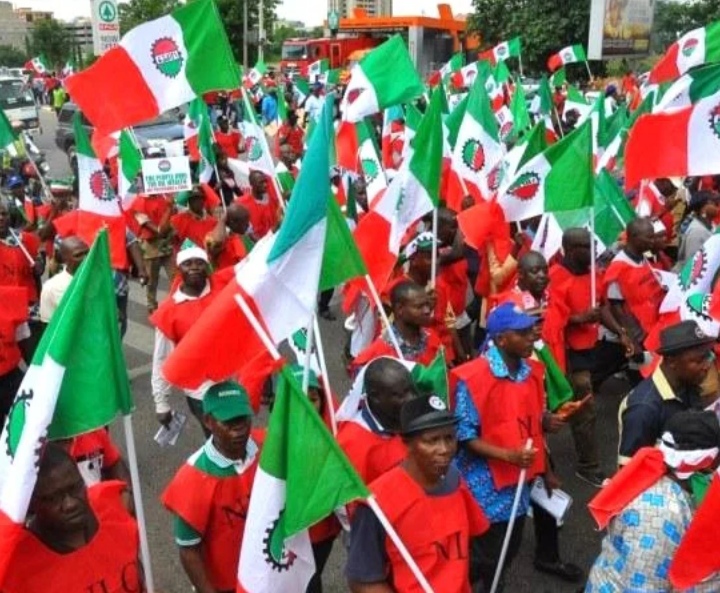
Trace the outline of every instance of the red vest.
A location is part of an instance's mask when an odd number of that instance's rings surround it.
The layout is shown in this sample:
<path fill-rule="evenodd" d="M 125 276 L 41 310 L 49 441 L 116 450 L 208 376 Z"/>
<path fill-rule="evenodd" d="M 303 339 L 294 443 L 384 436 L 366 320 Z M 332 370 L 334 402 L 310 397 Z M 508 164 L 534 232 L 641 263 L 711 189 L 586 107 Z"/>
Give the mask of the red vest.
<path fill-rule="evenodd" d="M 0 376 L 4 375 L 16 368 L 22 358 L 22 354 L 16 339 L 16 331 L 19 325 L 26 321 L 28 317 L 27 289 L 23 287 L 9 286 L 0 286 Z"/>
<path fill-rule="evenodd" d="M 176 233 L 177 243 L 182 244 L 187 239 L 189 239 L 201 248 L 205 248 L 206 236 L 214 230 L 218 223 L 218 220 L 211 216 L 207 216 L 201 219 L 189 211 L 183 211 L 171 217 L 171 223 Z"/>
<path fill-rule="evenodd" d="M 175 344 L 177 345 L 215 298 L 220 293 L 220 289 L 216 286 L 216 280 L 211 276 L 208 280 L 210 284 L 210 292 L 203 297 L 178 303 L 174 301 L 172 294 L 165 299 L 151 316 L 149 322 Z"/>
<path fill-rule="evenodd" d="M 368 484 L 401 462 L 406 456 L 406 449 L 399 435 L 390 436 L 375 433 L 353 421 L 348 421 L 340 424 L 337 436 L 338 443 L 364 482 Z"/>
<path fill-rule="evenodd" d="M 378 502 L 431 586 L 437 593 L 470 593 L 469 572 L 469 546 L 470 538 L 484 533 L 489 527 L 489 523 L 463 481 L 454 492 L 441 496 L 429 496 L 408 474 L 402 466 L 397 466 L 372 483 L 370 487 Z M 393 590 L 399 593 L 414 593 L 422 590 L 397 549 L 386 535 L 385 547 L 389 560 Z"/>
<path fill-rule="evenodd" d="M 397 354 L 392 344 L 386 342 L 383 337 L 378 337 L 364 350 L 354 359 L 352 365 L 353 369 L 357 370 L 374 359 L 383 356 L 397 357 Z M 426 366 L 433 362 L 443 344 L 441 339 L 433 329 L 424 328 L 428 335 L 426 348 L 419 356 L 407 359 Z"/>
<path fill-rule="evenodd" d="M 239 155 L 239 145 L 242 138 L 240 132 L 236 130 L 230 130 L 228 133 L 224 133 L 219 130 L 215 132 L 215 140 L 224 153 L 226 155 L 230 158 L 237 159 Z"/>
<path fill-rule="evenodd" d="M 33 273 L 33 264 L 30 263 L 20 247 L 12 247 L 0 242 L 0 286 L 10 286 L 23 287 L 27 289 L 29 302 L 33 303 L 37 302 L 39 297 Z M 19 237 L 23 245 L 33 259 L 37 256 L 40 241 L 35 234 L 20 232 Z"/>
<path fill-rule="evenodd" d="M 217 259 L 216 266 L 217 270 L 233 266 L 242 260 L 248 254 L 248 250 L 242 237 L 234 234 L 228 236 Z"/>
<path fill-rule="evenodd" d="M 605 286 L 615 282 L 619 285 L 627 310 L 635 317 L 646 334 L 651 332 L 658 320 L 660 306 L 665 296 L 665 291 L 656 276 L 651 266 L 645 261 L 637 266 L 615 259 L 605 272 Z"/>
<path fill-rule="evenodd" d="M 164 195 L 155 195 L 151 196 L 139 195 L 132 204 L 131 209 L 134 212 L 146 215 L 152 224 L 158 227 L 163 218 L 171 207 L 171 205 Z M 140 229 L 140 238 L 145 239 L 153 238 L 155 235 L 144 227 Z"/>
<path fill-rule="evenodd" d="M 544 368 L 541 363 L 531 360 L 525 360 L 532 368 L 530 376 L 525 381 L 515 382 L 508 379 L 497 379 L 492 373 L 487 358 L 481 357 L 465 364 L 452 371 L 455 380 L 464 381 L 481 420 L 481 438 L 496 446 L 508 449 L 523 449 L 528 438 L 533 438 L 533 448 L 538 450 L 534 463 L 528 470 L 526 479 L 529 483 L 535 476 L 544 472 L 545 468 L 544 441 L 542 426 L 542 417 L 545 401 L 544 376 Z M 517 485 L 520 473 L 520 467 L 495 459 L 487 459 L 496 489 Z"/>
<path fill-rule="evenodd" d="M 215 589 L 223 591 L 235 589 L 237 582 L 237 569 L 252 487 L 259 459 L 259 452 L 253 464 L 240 475 L 222 478 L 209 475 L 188 464 L 183 465 L 163 493 L 161 499 L 164 506 L 183 520 L 202 535 L 203 542 L 202 549 L 203 562 L 210 581 Z"/>
<path fill-rule="evenodd" d="M 261 203 L 256 200 L 251 193 L 247 193 L 236 199 L 236 203 L 240 204 L 246 208 L 250 215 L 250 222 L 252 226 L 253 239 L 258 240 L 274 229 L 277 225 L 279 221 L 278 212 L 278 206 L 275 200 L 270 197 L 270 193 L 268 193 L 268 198 L 266 203 Z"/>
<path fill-rule="evenodd" d="M 67 593 L 140 593 L 146 590 L 141 582 L 141 570 L 139 564 L 139 539 L 136 521 L 129 514 L 121 502 L 120 493 L 125 487 L 123 483 L 112 481 L 97 484 L 87 490 L 89 501 L 98 522 L 98 531 L 88 544 L 70 554 L 59 554 L 49 548 L 28 530 L 24 530 L 10 560 L 5 582 L 0 585 L 0 589 L 5 593 L 45 593 L 52 591 Z"/>

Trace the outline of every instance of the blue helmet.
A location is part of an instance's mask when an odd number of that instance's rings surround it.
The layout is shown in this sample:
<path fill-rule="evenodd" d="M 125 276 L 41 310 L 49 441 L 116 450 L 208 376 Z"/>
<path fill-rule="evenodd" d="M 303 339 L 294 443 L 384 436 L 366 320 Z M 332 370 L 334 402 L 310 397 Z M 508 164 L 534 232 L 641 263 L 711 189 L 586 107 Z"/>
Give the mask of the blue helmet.
<path fill-rule="evenodd" d="M 17 187 L 21 187 L 25 184 L 21 176 L 16 174 L 13 174 L 7 179 L 6 184 L 7 188 L 12 189 Z"/>

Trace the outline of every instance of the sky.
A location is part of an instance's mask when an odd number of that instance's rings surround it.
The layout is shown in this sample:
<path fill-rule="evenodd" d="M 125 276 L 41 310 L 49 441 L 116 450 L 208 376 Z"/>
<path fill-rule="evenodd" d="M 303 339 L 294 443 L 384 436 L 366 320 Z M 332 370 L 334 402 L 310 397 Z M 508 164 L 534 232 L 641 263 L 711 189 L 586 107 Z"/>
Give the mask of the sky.
<path fill-rule="evenodd" d="M 327 12 L 327 0 L 283 0 L 278 10 L 278 17 L 290 20 L 299 20 L 310 26 L 322 24 Z M 90 0 L 11 0 L 16 7 L 28 7 L 38 10 L 49 10 L 55 12 L 55 18 L 63 20 L 70 20 L 77 16 L 90 16 Z M 418 15 L 424 13 L 428 16 L 435 16 L 437 12 L 437 4 L 442 0 L 394 0 L 394 15 Z M 468 13 L 471 9 L 471 0 L 449 0 L 454 13 Z"/>

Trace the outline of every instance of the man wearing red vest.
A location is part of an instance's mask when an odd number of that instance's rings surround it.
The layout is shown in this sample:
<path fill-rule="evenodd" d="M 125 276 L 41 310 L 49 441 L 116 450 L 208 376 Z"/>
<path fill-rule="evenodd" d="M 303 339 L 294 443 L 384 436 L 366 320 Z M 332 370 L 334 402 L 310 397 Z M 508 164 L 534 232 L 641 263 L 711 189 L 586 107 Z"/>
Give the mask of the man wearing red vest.
<path fill-rule="evenodd" d="M 470 539 L 485 532 L 489 524 L 452 462 L 457 446 L 456 419 L 440 397 L 433 395 L 419 397 L 405 403 L 401 411 L 401 435 L 408 454 L 405 460 L 373 482 L 369 488 L 396 531 L 411 552 L 420 570 L 437 593 L 470 593 L 469 570 L 469 551 Z M 353 518 L 346 574 L 354 593 L 368 590 L 407 593 L 423 590 L 370 508 L 362 505 L 357 510 Z"/>
<path fill-rule="evenodd" d="M 543 369 L 541 363 L 528 359 L 532 355 L 538 318 L 524 313 L 513 303 L 504 303 L 490 313 L 487 323 L 489 346 L 482 356 L 455 369 L 453 374 L 457 384 L 455 393 L 456 415 L 459 419 L 457 464 L 472 493 L 491 523 L 490 529 L 482 536 L 473 540 L 471 552 L 471 579 L 474 585 L 481 581 L 488 590 L 493 579 L 509 520 L 514 496 L 521 470 L 528 470 L 503 570 L 507 572 L 519 550 L 526 512 L 529 506 L 529 485 L 536 476 L 546 473 L 542 424 L 545 401 Z M 531 448 L 526 447 L 528 439 L 533 439 Z"/>
<path fill-rule="evenodd" d="M 215 230 L 219 223 L 217 219 L 210 212 L 209 204 L 206 205 L 205 196 L 199 188 L 195 188 L 188 194 L 187 209 L 174 214 L 170 219 L 170 223 L 173 229 L 176 240 L 176 245 L 180 245 L 188 239 L 199 246 L 205 245 L 207 236 Z M 219 207 L 219 198 L 215 205 Z"/>
<path fill-rule="evenodd" d="M 37 479 L 29 509 L 29 520 L 9 558 L 4 559 L 10 567 L 0 585 L 0 590 L 6 593 L 44 593 L 51 590 L 66 593 L 85 593 L 89 591 L 140 592 L 145 591 L 139 559 L 139 537 L 137 523 L 123 503 L 124 483 L 116 481 L 106 482 L 87 488 L 73 458 L 57 444 L 48 443 L 42 452 Z"/>
<path fill-rule="evenodd" d="M 607 329 L 602 336 L 605 340 L 621 344 L 628 357 L 641 357 L 644 349 L 643 344 L 646 338 L 654 328 L 658 320 L 660 306 L 665 296 L 665 291 L 648 260 L 644 254 L 652 249 L 654 241 L 654 232 L 652 222 L 646 218 L 637 218 L 629 223 L 626 230 L 627 242 L 623 250 L 615 256 L 605 273 L 603 295 L 606 300 L 601 312 L 603 326 Z"/>
<path fill-rule="evenodd" d="M 400 427 L 400 411 L 403 404 L 417 394 L 409 371 L 398 361 L 388 357 L 384 357 L 372 361 L 364 371 L 364 389 L 366 397 L 364 403 L 349 421 L 340 423 L 337 438 L 339 444 L 365 483 L 369 483 L 399 463 L 404 458 L 406 451 L 398 434 Z"/>
<path fill-rule="evenodd" d="M 432 307 L 429 296 L 423 288 L 411 280 L 402 280 L 393 287 L 390 293 L 390 298 L 394 319 L 392 329 L 404 358 L 428 366 L 435 358 L 442 345 L 441 339 L 431 326 L 434 324 Z M 356 357 L 352 363 L 352 368 L 355 372 L 369 362 L 381 356 L 397 356 L 389 335 L 385 329 L 380 336 Z"/>
<path fill-rule="evenodd" d="M 242 144 L 242 137 L 240 132 L 236 128 L 231 129 L 228 121 L 226 117 L 220 116 L 217 121 L 218 129 L 215 133 L 215 141 L 225 155 L 229 158 L 236 159 L 239 157 L 240 147 Z"/>
<path fill-rule="evenodd" d="M 253 240 L 257 241 L 262 238 L 269 232 L 274 230 L 279 224 L 278 204 L 269 191 L 266 177 L 261 171 L 252 171 L 249 176 L 250 190 L 235 200 L 235 202 L 245 207 L 250 214 L 251 229 L 250 233 Z"/>
<path fill-rule="evenodd" d="M 218 227 L 219 232 L 212 234 L 208 243 L 208 251 L 215 269 L 219 270 L 234 266 L 248 255 L 254 244 L 247 234 L 250 222 L 250 215 L 246 208 L 237 203 L 233 203 L 228 206 L 224 216 L 225 220 L 224 226 Z"/>
<path fill-rule="evenodd" d="M 237 568 L 253 482 L 258 466 L 260 444 L 251 435 L 253 413 L 247 391 L 233 380 L 214 385 L 205 392 L 202 402 L 203 420 L 212 437 L 181 467 L 162 495 L 162 504 L 173 513 L 175 539 L 180 551 L 180 560 L 189 579 L 199 593 L 231 593 L 235 591 L 237 580 Z"/>
<path fill-rule="evenodd" d="M 0 425 L 4 426 L 6 416 L 10 409 L 24 377 L 24 373 L 20 366 L 21 361 L 29 362 L 32 357 L 27 347 L 31 333 L 27 322 L 28 316 L 27 290 L 23 287 L 15 286 L 0 286 Z"/>
<path fill-rule="evenodd" d="M 162 366 L 174 347 L 185 335 L 203 312 L 212 302 L 225 284 L 217 275 L 209 277 L 208 257 L 206 251 L 187 241 L 178 254 L 176 260 L 181 279 L 180 286 L 169 295 L 150 318 L 150 322 L 156 329 L 152 368 L 151 383 L 157 418 L 161 424 L 166 425 L 172 420 L 172 413 L 169 401 L 171 387 L 162 374 Z M 198 390 L 186 391 L 188 405 L 191 411 L 203 426 L 201 407 L 202 393 Z"/>

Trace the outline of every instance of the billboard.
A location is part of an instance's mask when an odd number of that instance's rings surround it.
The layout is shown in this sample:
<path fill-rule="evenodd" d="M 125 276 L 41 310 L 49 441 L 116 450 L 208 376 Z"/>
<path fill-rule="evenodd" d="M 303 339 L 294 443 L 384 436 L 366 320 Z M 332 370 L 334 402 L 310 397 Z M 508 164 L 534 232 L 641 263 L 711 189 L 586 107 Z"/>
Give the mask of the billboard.
<path fill-rule="evenodd" d="M 592 0 L 590 18 L 590 28 L 588 46 L 588 59 L 598 60 L 620 57 L 641 57 L 647 55 L 650 49 L 650 39 L 656 0 Z"/>
<path fill-rule="evenodd" d="M 117 4 L 116 0 L 90 0 L 92 14 L 91 16 L 93 39 L 93 50 L 95 55 L 99 56 L 109 49 L 117 45 L 120 41 L 120 31 Z"/>

